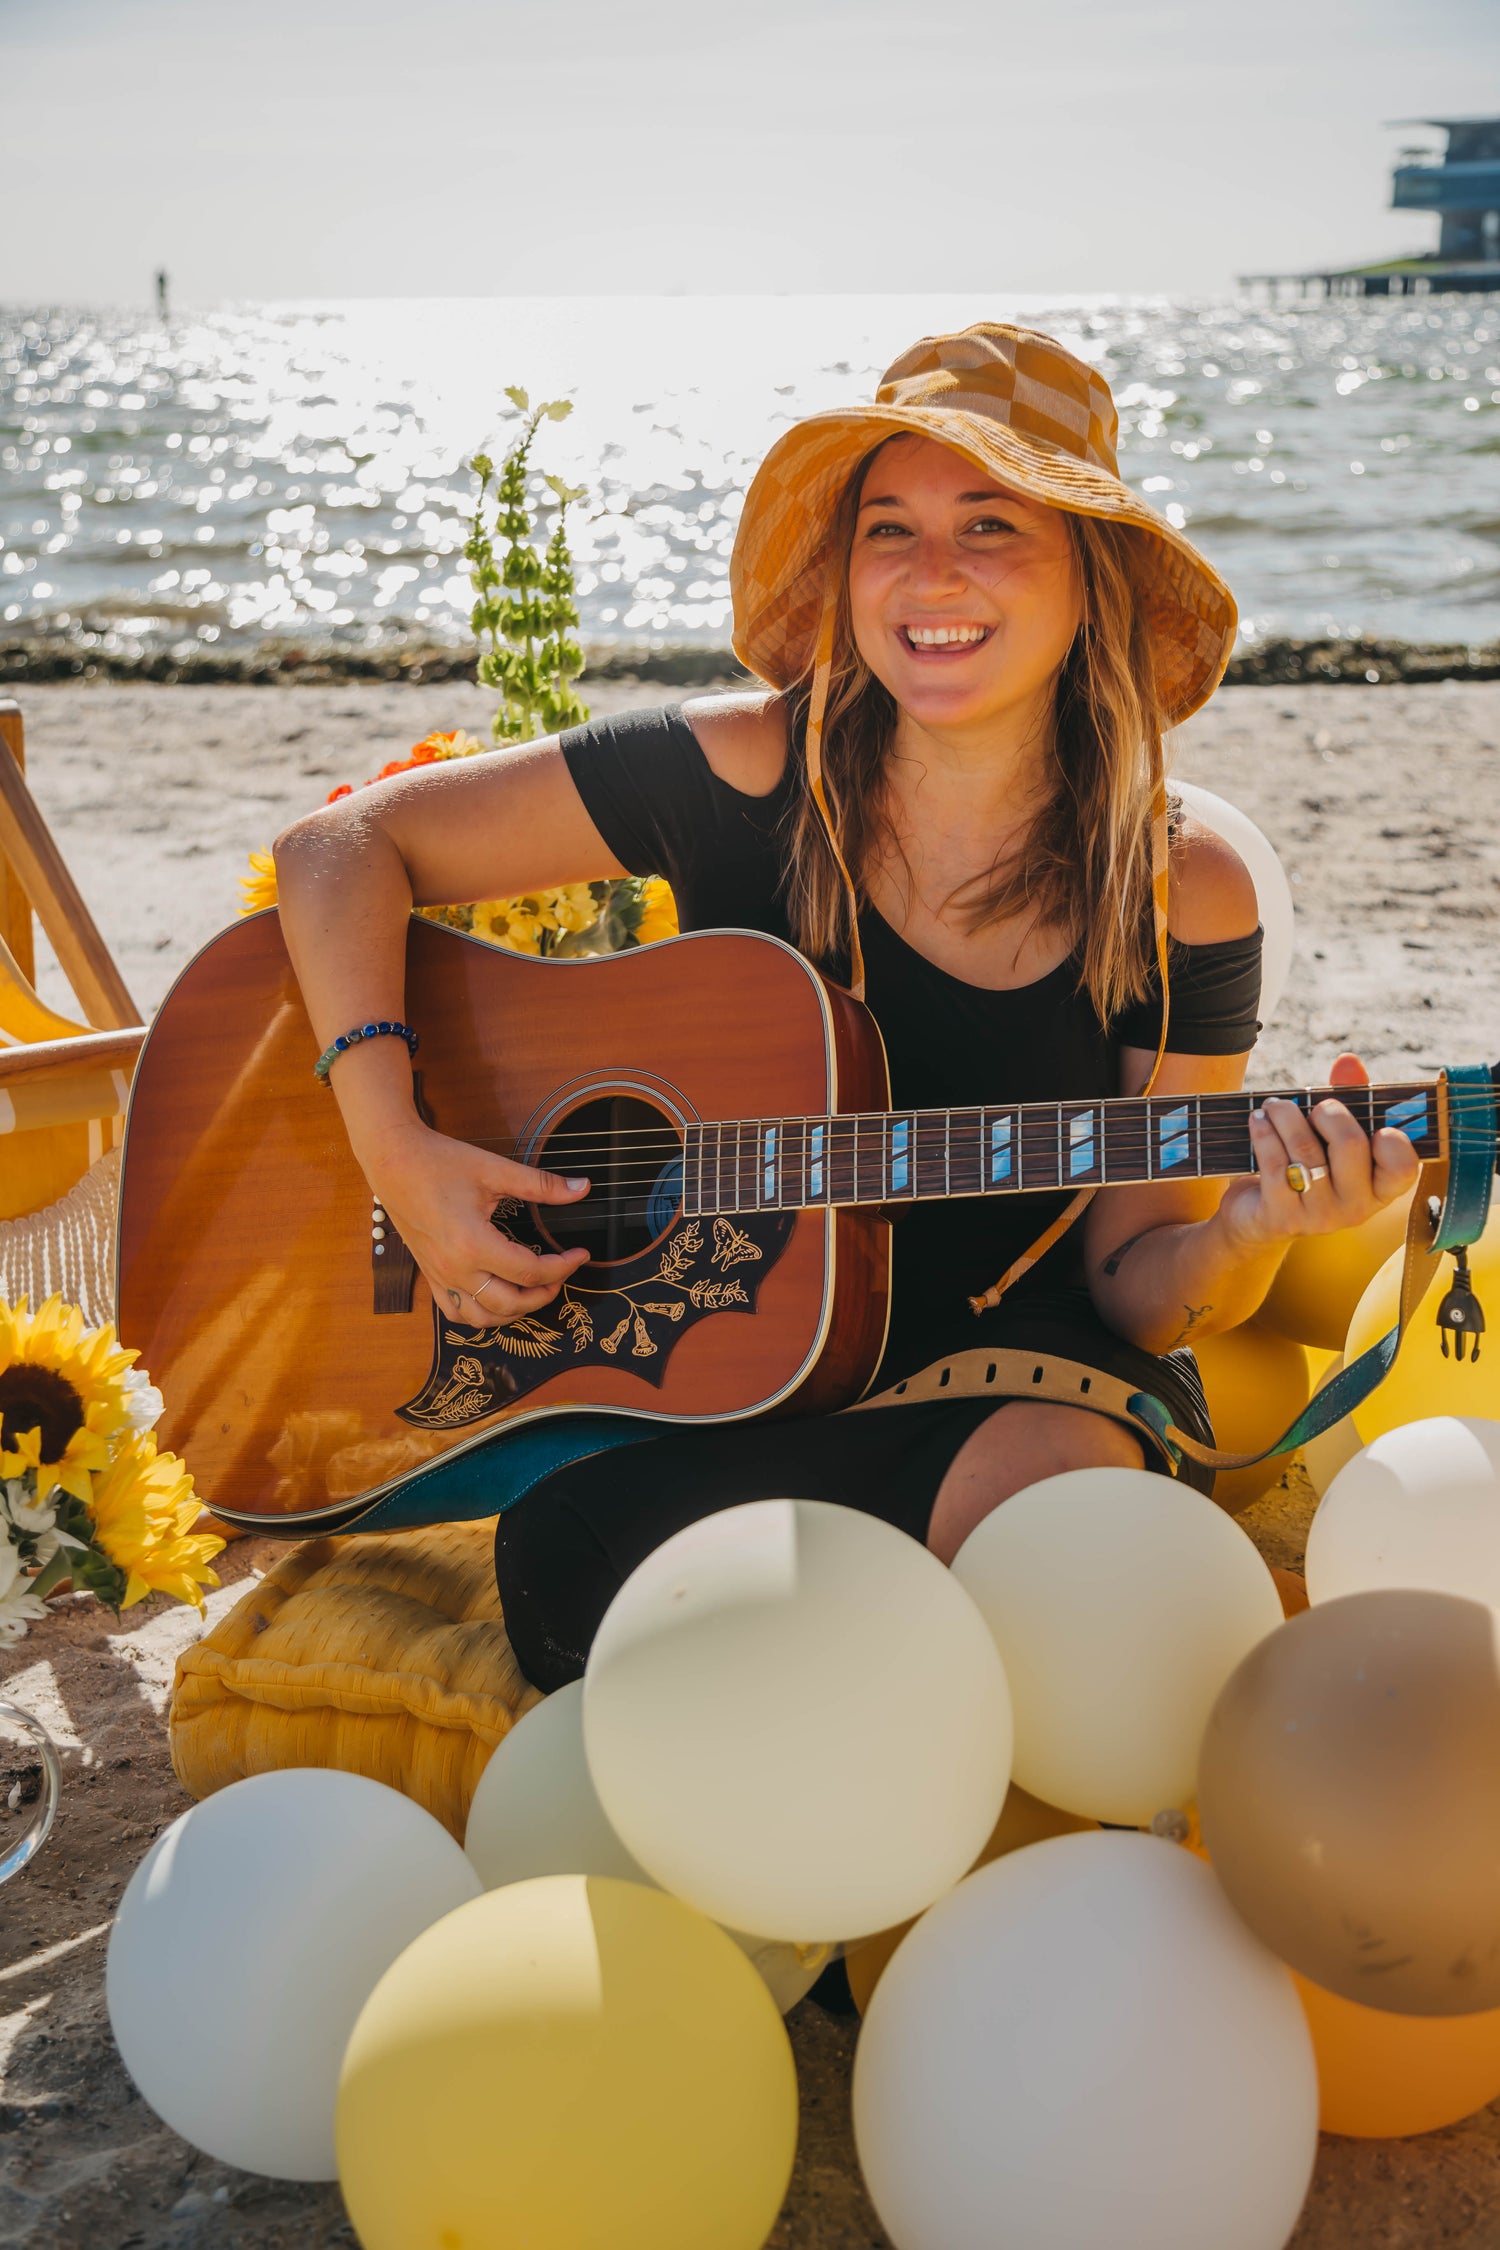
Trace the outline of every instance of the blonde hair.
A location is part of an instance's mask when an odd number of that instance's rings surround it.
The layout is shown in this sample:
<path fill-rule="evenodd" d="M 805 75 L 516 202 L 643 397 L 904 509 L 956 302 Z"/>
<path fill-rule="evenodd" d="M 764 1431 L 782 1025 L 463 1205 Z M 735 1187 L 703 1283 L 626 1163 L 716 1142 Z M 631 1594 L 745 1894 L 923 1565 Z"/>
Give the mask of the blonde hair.
<path fill-rule="evenodd" d="M 1016 850 L 952 894 L 970 932 L 1031 912 L 1041 927 L 1062 928 L 1082 950 L 1080 981 L 1105 1024 L 1146 991 L 1154 959 L 1151 901 L 1150 813 L 1163 768 L 1162 737 L 1149 640 L 1135 589 L 1135 533 L 1129 528 L 1070 512 L 1066 515 L 1082 597 L 1082 623 L 1056 679 L 1052 793 Z M 857 887 L 878 849 L 897 847 L 881 798 L 898 716 L 896 701 L 868 669 L 853 640 L 845 567 L 838 599 L 822 747 L 824 785 L 843 853 Z M 785 695 L 797 792 L 787 817 L 786 902 L 796 942 L 812 959 L 833 959 L 848 948 L 849 899 L 805 772 L 805 734 L 812 687 L 812 667 Z M 832 529 L 833 551 L 848 557 L 865 472 L 873 455 L 861 464 L 844 492 Z"/>

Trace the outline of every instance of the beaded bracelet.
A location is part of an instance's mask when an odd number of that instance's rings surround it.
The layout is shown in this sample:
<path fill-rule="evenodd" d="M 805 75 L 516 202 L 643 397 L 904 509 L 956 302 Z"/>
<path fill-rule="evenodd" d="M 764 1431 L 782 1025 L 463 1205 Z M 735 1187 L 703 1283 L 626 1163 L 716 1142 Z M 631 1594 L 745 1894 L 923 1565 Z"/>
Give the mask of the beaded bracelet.
<path fill-rule="evenodd" d="M 335 1040 L 320 1056 L 314 1066 L 315 1077 L 327 1087 L 332 1064 L 339 1056 L 353 1045 L 382 1036 L 391 1035 L 401 1037 L 406 1043 L 410 1054 L 414 1059 L 419 1045 L 418 1035 L 411 1028 L 400 1022 L 384 1020 L 355 1027 Z"/>

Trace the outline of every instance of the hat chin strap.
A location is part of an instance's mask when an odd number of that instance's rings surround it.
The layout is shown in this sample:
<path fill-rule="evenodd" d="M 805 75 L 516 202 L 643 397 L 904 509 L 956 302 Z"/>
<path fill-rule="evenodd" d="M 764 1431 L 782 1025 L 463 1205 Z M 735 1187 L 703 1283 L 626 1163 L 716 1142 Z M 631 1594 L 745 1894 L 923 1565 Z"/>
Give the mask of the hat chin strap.
<path fill-rule="evenodd" d="M 847 894 L 851 994 L 862 1003 L 866 996 L 865 968 L 858 924 L 859 898 L 841 846 L 827 794 L 823 770 L 822 745 L 832 666 L 839 583 L 837 567 L 831 565 L 826 575 L 815 653 L 813 679 L 805 732 L 806 775 Z M 1168 929 L 1168 818 L 1165 779 L 1158 750 L 1155 754 L 1151 826 L 1153 923 L 1155 948 L 1162 1003 L 1157 1049 L 1143 1093 L 1149 1095 L 1158 1077 L 1167 1045 L 1169 1014 Z M 1077 1192 L 1055 1219 L 985 1292 L 968 1300 L 976 1315 L 999 1304 L 1005 1293 L 1051 1249 L 1088 1207 L 1098 1189 L 1090 1188 Z"/>

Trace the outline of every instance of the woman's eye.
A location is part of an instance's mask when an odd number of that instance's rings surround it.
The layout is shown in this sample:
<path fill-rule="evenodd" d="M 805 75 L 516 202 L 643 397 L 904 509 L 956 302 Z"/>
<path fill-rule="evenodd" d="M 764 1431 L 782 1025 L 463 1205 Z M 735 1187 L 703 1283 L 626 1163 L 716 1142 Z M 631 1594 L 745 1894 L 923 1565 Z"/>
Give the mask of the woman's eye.
<path fill-rule="evenodd" d="M 997 517 L 983 517 L 974 521 L 968 528 L 974 532 L 1008 532 L 1014 530 L 1014 525 L 1007 520 Z"/>

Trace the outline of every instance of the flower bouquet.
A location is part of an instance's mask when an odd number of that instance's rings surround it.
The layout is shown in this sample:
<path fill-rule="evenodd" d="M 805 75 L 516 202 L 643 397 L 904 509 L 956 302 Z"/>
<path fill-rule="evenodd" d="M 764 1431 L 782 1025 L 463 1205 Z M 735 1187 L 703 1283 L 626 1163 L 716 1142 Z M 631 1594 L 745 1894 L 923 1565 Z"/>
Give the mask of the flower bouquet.
<path fill-rule="evenodd" d="M 201 1608 L 205 1589 L 219 1583 L 209 1564 L 226 1542 L 193 1530 L 201 1511 L 190 1476 L 179 1458 L 158 1451 L 152 1431 L 163 1401 L 110 1327 L 87 1329 L 81 1312 L 54 1296 L 32 1315 L 24 1298 L 15 1308 L 0 1300 L 0 1646 L 21 1639 L 65 1581 L 120 1611 L 158 1590 Z"/>

